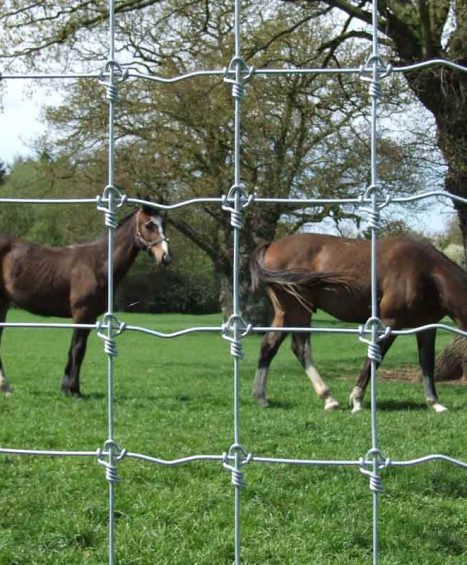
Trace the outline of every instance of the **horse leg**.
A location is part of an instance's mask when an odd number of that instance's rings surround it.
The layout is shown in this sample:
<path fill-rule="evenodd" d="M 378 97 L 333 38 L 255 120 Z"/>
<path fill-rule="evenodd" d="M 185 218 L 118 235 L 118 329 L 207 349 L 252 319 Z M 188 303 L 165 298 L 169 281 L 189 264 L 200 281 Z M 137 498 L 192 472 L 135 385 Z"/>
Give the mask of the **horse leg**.
<path fill-rule="evenodd" d="M 353 414 L 362 410 L 362 404 L 366 389 L 371 376 L 371 359 L 366 358 L 363 368 L 357 380 L 357 382 L 349 397 L 349 401 Z M 380 344 L 381 360 L 377 365 L 378 367 L 384 358 L 385 355 L 395 340 L 397 336 L 390 334 L 382 340 Z"/>
<path fill-rule="evenodd" d="M 418 333 L 417 334 L 417 341 L 419 357 L 419 361 L 422 372 L 425 398 L 428 405 L 432 407 L 437 412 L 442 412 L 447 410 L 446 407 L 439 403 L 434 380 L 435 350 L 436 328 Z"/>
<path fill-rule="evenodd" d="M 84 328 L 76 328 L 74 331 L 68 355 L 68 360 L 62 380 L 62 390 L 64 394 L 79 397 L 81 396 L 79 382 L 79 378 L 80 368 L 86 351 L 87 341 L 90 331 L 90 329 Z"/>
<path fill-rule="evenodd" d="M 0 391 L 8 395 L 12 393 L 12 389 L 8 379 L 7 379 L 6 375 L 1 358 L 0 359 Z M 3 301 L 0 304 L 0 322 L 4 322 L 6 318 L 6 314 L 8 309 L 8 304 Z M 3 333 L 4 327 L 0 327 L 0 343 L 1 339 Z"/>
<path fill-rule="evenodd" d="M 264 407 L 268 407 L 268 401 L 266 395 L 267 378 L 269 366 L 286 336 L 288 332 L 278 332 L 270 331 L 265 334 L 261 344 L 259 360 L 252 391 L 254 397 L 260 406 Z M 276 309 L 273 321 L 271 325 L 275 327 L 284 327 L 284 312 Z"/>
<path fill-rule="evenodd" d="M 323 380 L 313 363 L 312 354 L 310 335 L 302 333 L 294 333 L 292 337 L 292 350 L 304 369 L 316 393 L 325 402 L 324 406 L 325 410 L 332 410 L 338 408 L 339 404 L 337 400 L 332 395 L 329 388 Z"/>

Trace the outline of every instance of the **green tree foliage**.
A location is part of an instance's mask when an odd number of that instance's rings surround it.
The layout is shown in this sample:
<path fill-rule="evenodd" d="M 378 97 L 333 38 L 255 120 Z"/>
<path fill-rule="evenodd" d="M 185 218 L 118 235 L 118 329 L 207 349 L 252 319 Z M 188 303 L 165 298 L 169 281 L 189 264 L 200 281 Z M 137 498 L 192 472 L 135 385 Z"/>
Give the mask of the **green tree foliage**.
<path fill-rule="evenodd" d="M 2 232 L 49 245 L 65 245 L 71 242 L 89 240 L 102 231 L 102 221 L 90 207 L 85 205 L 65 206 L 61 205 L 9 204 L 0 206 L 0 224 Z M 67 167 L 67 175 L 63 175 L 63 159 L 55 162 L 49 160 L 29 158 L 15 161 L 5 182 L 2 187 L 2 195 L 17 198 L 69 198 L 73 196 L 86 194 L 85 180 L 75 173 L 71 182 L 70 167 Z"/>
<path fill-rule="evenodd" d="M 7 175 L 7 169 L 4 163 L 0 160 L 0 187 L 5 182 Z"/>
<path fill-rule="evenodd" d="M 242 137 L 241 170 L 246 192 L 260 196 L 341 198 L 360 195 L 369 182 L 368 105 L 366 89 L 355 77 L 308 74 L 267 77 L 257 75 L 248 83 L 242 107 Z M 187 80 L 167 85 L 141 80 L 121 84 L 117 120 L 117 182 L 129 195 L 144 194 L 160 202 L 172 203 L 195 197 L 227 195 L 233 182 L 233 104 L 230 87 L 220 77 Z M 117 2 L 117 54 L 130 68 L 171 78 L 198 69 L 220 69 L 229 65 L 233 52 L 233 5 L 225 0 L 215 2 L 174 0 L 159 2 Z M 333 35 L 334 23 L 316 20 L 313 13 L 304 13 L 302 8 L 275 1 L 266 5 L 256 0 L 242 2 L 242 49 L 246 63 L 261 68 L 355 66 L 364 62 L 366 54 L 356 43 L 348 42 L 329 54 L 320 48 Z M 11 61 L 25 61 L 40 67 L 47 55 L 48 69 L 56 56 L 59 65 L 78 59 L 83 66 L 103 66 L 107 55 L 102 23 L 107 21 L 106 2 L 42 3 L 41 8 L 21 2 L 23 10 L 3 10 L 4 38 L 8 36 Z M 83 194 L 101 192 L 106 183 L 107 126 L 108 113 L 104 89 L 93 80 L 80 80 L 67 85 L 67 99 L 61 107 L 49 110 L 48 119 L 55 132 L 48 147 L 60 171 L 51 173 L 65 181 L 68 190 L 84 189 Z M 169 222 L 208 256 L 222 285 L 225 310 L 229 309 L 232 250 L 232 236 L 228 213 L 217 204 L 206 203 L 169 213 Z M 245 210 L 245 227 L 242 237 L 242 274 L 257 238 L 272 239 L 278 234 L 293 231 L 332 214 L 336 223 L 345 218 L 359 219 L 353 207 L 251 205 Z M 416 154 L 381 131 L 382 179 L 395 194 L 420 188 Z M 29 30 L 30 42 L 8 34 L 12 28 Z M 390 86 L 391 101 L 400 90 L 400 83 L 394 78 Z M 383 109 L 387 116 L 395 108 L 387 104 Z M 249 297 L 245 279 L 244 294 Z"/>
<path fill-rule="evenodd" d="M 378 24 L 391 61 L 401 67 L 431 59 L 446 59 L 467 67 L 467 0 L 378 0 L 379 18 Z M 435 66 L 405 73 L 408 85 L 418 99 L 435 116 L 438 146 L 447 164 L 445 183 L 446 190 L 454 195 L 467 197 L 467 73 L 443 66 Z M 284 0 L 284 2 L 304 8 L 310 15 L 319 10 L 326 12 L 334 9 L 345 15 L 345 22 L 336 28 L 323 48 L 333 51 L 344 42 L 356 36 L 370 38 L 368 27 L 363 30 L 354 24 L 363 22 L 367 27 L 372 22 L 371 0 Z M 467 265 L 467 205 L 455 203 L 462 235 L 464 250 L 464 261 Z"/>
<path fill-rule="evenodd" d="M 152 259 L 142 254 L 119 288 L 116 299 L 117 308 L 130 311 L 211 313 L 219 310 L 219 283 L 206 256 L 196 246 L 189 244 L 180 236 L 171 237 L 171 252 L 178 258 L 171 269 L 157 269 Z M 92 240 L 104 231 L 103 216 L 94 205 L 84 204 L 74 205 L 8 204 L 0 205 L 0 233 L 6 233 L 25 239 L 48 245 L 60 246 Z M 2 195 L 19 198 L 70 198 L 77 195 L 95 196 L 99 189 L 87 180 L 92 170 L 83 171 L 78 167 L 73 167 L 62 160 L 55 162 L 41 154 L 38 159 L 16 160 L 2 188 Z M 127 208 L 121 214 L 129 212 Z"/>

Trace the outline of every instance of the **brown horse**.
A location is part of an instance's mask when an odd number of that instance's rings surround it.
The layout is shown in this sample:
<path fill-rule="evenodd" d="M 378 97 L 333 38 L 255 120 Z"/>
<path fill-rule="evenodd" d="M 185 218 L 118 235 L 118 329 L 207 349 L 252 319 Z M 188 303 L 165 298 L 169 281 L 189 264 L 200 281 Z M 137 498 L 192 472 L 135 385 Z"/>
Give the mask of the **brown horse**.
<path fill-rule="evenodd" d="M 261 244 L 253 253 L 250 264 L 252 287 L 255 291 L 261 282 L 266 284 L 269 297 L 274 307 L 273 327 L 309 327 L 313 313 L 319 308 L 344 322 L 366 323 L 371 315 L 371 287 L 370 280 L 371 264 L 370 241 L 307 233 L 288 236 L 271 243 Z M 379 318 L 385 326 L 394 330 L 421 326 L 438 322 L 447 314 L 462 330 L 467 331 L 467 273 L 427 242 L 400 236 L 378 241 L 377 250 Z M 422 371 L 426 402 L 438 412 L 446 408 L 439 403 L 434 384 L 434 352 L 436 328 L 417 333 L 419 360 Z M 313 364 L 309 334 L 294 332 L 292 336 L 292 349 L 305 370 L 316 392 L 325 401 L 325 409 L 334 409 L 339 405 Z M 263 338 L 253 392 L 260 405 L 267 406 L 266 387 L 268 368 L 287 333 L 270 331 Z M 349 399 L 354 412 L 361 410 L 363 397 L 371 374 L 371 362 L 367 360 Z M 380 343 L 382 358 L 397 337 L 390 332 Z"/>
<path fill-rule="evenodd" d="M 4 322 L 9 308 L 12 304 L 36 314 L 47 316 L 72 317 L 75 324 L 92 324 L 107 308 L 108 276 L 108 233 L 94 241 L 62 247 L 50 247 L 27 242 L 11 236 L 0 236 L 0 322 Z M 123 219 L 114 231 L 113 242 L 114 287 L 118 285 L 130 268 L 140 250 L 144 249 L 155 258 L 157 264 L 167 264 L 171 260 L 161 218 L 152 208 L 141 207 Z M 79 375 L 90 330 L 86 328 L 74 329 L 62 383 L 62 389 L 65 394 L 80 397 Z M 0 359 L 0 390 L 10 394 L 11 390 Z M 1 326 L 0 339 L 3 330 Z"/>

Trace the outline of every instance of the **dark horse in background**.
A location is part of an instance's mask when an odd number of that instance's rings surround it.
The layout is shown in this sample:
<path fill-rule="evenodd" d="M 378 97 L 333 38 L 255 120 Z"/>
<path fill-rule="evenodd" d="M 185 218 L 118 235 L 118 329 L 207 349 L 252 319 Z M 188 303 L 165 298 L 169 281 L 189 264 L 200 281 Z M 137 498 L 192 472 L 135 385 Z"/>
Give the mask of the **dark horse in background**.
<path fill-rule="evenodd" d="M 62 247 L 50 247 L 27 242 L 11 236 L 0 236 L 0 257 L 1 267 L 0 290 L 0 322 L 4 322 L 9 308 L 12 304 L 38 315 L 48 316 L 71 317 L 76 324 L 94 324 L 98 316 L 107 311 L 108 273 L 108 233 L 96 240 Z M 140 250 L 144 249 L 155 258 L 157 264 L 167 264 L 171 259 L 161 217 L 150 207 L 140 207 L 122 220 L 114 231 L 113 250 L 114 287 L 118 284 L 129 270 Z M 90 329 L 74 329 L 62 383 L 63 393 L 80 397 L 79 375 Z M 0 390 L 9 394 L 11 390 L 0 359 Z M 0 339 L 3 330 L 1 326 Z"/>
<path fill-rule="evenodd" d="M 371 291 L 370 280 L 371 264 L 370 241 L 307 233 L 288 236 L 271 243 L 261 244 L 253 253 L 250 264 L 253 290 L 264 283 L 274 308 L 273 327 L 309 327 L 313 313 L 319 308 L 342 321 L 364 324 L 371 315 Z M 394 330 L 417 327 L 438 322 L 447 314 L 461 330 L 467 331 L 467 273 L 427 242 L 400 236 L 379 241 L 377 246 L 378 290 L 379 317 L 384 325 Z M 426 403 L 439 413 L 446 409 L 438 400 L 434 382 L 434 365 L 436 328 L 417 333 L 419 360 L 422 371 Z M 292 334 L 292 350 L 305 370 L 318 396 L 324 400 L 325 409 L 336 409 L 338 404 L 313 364 L 309 333 L 297 333 Z M 266 387 L 269 366 L 287 333 L 270 331 L 263 338 L 253 392 L 260 405 L 267 406 Z M 361 410 L 363 397 L 371 375 L 371 362 L 367 359 L 349 399 L 354 412 Z M 381 351 L 383 357 L 397 337 L 390 332 L 380 343 Z"/>

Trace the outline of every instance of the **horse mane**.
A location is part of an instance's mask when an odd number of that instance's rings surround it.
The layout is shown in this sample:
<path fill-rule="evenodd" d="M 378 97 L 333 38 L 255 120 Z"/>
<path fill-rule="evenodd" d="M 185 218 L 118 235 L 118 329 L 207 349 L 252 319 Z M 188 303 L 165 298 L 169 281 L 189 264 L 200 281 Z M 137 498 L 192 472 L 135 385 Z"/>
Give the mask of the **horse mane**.
<path fill-rule="evenodd" d="M 97 238 L 93 240 L 88 241 L 84 241 L 80 243 L 73 245 L 82 245 L 95 244 L 106 243 L 108 238 L 107 229 L 101 235 L 97 236 Z M 133 211 L 129 213 L 119 220 L 116 229 L 117 230 L 127 224 L 130 219 L 134 216 L 137 210 L 133 210 Z"/>
<path fill-rule="evenodd" d="M 137 209 L 134 209 L 134 210 L 126 215 L 118 221 L 117 227 L 116 229 L 120 228 L 121 227 L 125 224 L 132 218 L 133 218 L 137 211 Z"/>

